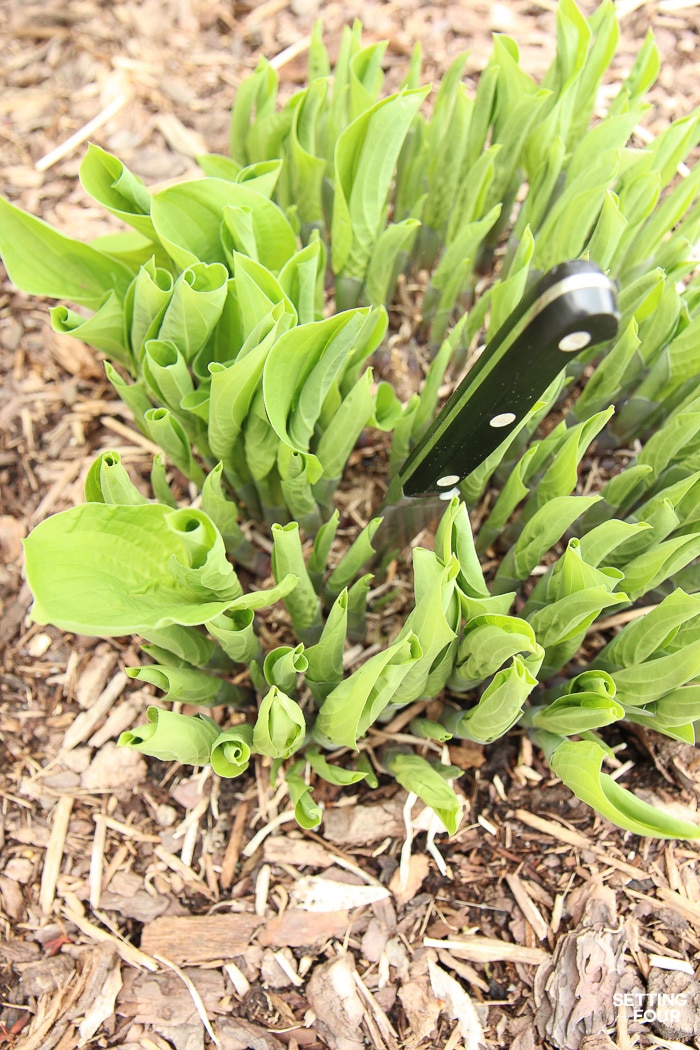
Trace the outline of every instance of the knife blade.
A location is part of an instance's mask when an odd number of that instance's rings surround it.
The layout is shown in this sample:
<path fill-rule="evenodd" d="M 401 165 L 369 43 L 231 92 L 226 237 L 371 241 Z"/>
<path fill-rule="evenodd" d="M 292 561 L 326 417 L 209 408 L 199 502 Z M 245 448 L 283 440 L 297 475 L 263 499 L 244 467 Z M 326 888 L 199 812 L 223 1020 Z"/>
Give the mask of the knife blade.
<path fill-rule="evenodd" d="M 383 551 L 391 545 L 390 533 L 403 540 L 412 527 L 410 505 L 426 503 L 434 515 L 440 505 L 434 499 L 449 500 L 458 490 L 459 484 L 516 428 L 538 398 L 569 361 L 586 348 L 614 339 L 620 319 L 614 282 L 593 263 L 577 259 L 554 266 L 530 288 L 487 345 L 405 461 L 389 488 L 387 503 L 394 501 L 380 530 Z M 404 497 L 434 497 L 431 501 Z"/>

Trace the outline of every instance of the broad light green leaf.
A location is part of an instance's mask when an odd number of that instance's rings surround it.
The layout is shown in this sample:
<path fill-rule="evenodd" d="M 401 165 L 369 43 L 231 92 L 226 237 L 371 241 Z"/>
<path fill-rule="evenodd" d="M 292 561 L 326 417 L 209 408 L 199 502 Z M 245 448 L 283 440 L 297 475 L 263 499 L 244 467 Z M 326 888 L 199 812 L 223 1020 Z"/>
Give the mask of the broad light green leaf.
<path fill-rule="evenodd" d="M 625 708 L 614 699 L 606 698 L 591 692 L 561 696 L 549 704 L 532 708 L 526 712 L 523 724 L 566 736 L 577 735 L 609 725 L 623 718 L 625 714 Z"/>
<path fill-rule="evenodd" d="M 689 536 L 679 535 L 663 541 L 626 564 L 624 568 L 625 578 L 625 586 L 631 600 L 635 601 L 681 570 L 700 555 L 700 532 Z"/>
<path fill-rule="evenodd" d="M 450 766 L 434 765 L 418 755 L 395 751 L 386 761 L 388 769 L 405 790 L 414 793 L 438 815 L 449 835 L 456 834 L 461 819 L 461 805 L 453 789 L 449 784 L 447 779 L 454 779 L 461 772 Z M 441 770 L 445 770 L 444 776 Z"/>
<path fill-rule="evenodd" d="M 307 730 L 303 714 L 299 705 L 276 686 L 272 686 L 269 691 L 261 701 L 257 719 L 253 731 L 253 748 L 256 753 L 275 758 L 289 758 L 302 744 Z"/>
<path fill-rule="evenodd" d="M 195 627 L 187 627 L 176 624 L 161 628 L 149 630 L 146 636 L 148 642 L 162 653 L 169 653 L 169 663 L 183 662 L 193 666 L 202 668 L 206 667 L 229 670 L 230 662 L 216 643 Z"/>
<path fill-rule="evenodd" d="M 118 299 L 123 299 L 134 275 L 128 267 L 98 250 L 60 233 L 47 224 L 0 198 L 0 253 L 11 281 L 28 294 L 66 300 L 98 310 L 112 291 Z"/>
<path fill-rule="evenodd" d="M 223 542 L 201 511 L 189 510 L 175 511 L 160 504 L 125 506 L 88 503 L 53 516 L 38 525 L 25 542 L 27 575 L 35 600 L 32 614 L 37 623 L 50 623 L 75 633 L 107 636 L 141 633 L 173 623 L 201 624 L 234 605 L 243 592 L 225 556 Z"/>
<path fill-rule="evenodd" d="M 617 699 L 627 705 L 640 706 L 659 699 L 666 694 L 685 685 L 700 674 L 700 647 L 696 646 L 666 655 L 658 655 L 639 664 L 611 671 L 617 687 Z"/>
<path fill-rule="evenodd" d="M 618 635 L 601 651 L 596 659 L 596 665 L 610 671 L 619 668 L 628 668 L 642 663 L 670 644 L 683 624 L 697 620 L 700 615 L 700 597 L 676 589 L 643 616 L 625 625 Z"/>
<path fill-rule="evenodd" d="M 543 744 L 552 770 L 574 794 L 616 825 L 635 834 L 649 837 L 694 839 L 700 837 L 700 826 L 670 816 L 662 810 L 639 799 L 602 770 L 605 752 L 600 744 L 589 740 L 571 741 L 545 733 L 538 741 Z"/>
<path fill-rule="evenodd" d="M 227 260 L 220 238 L 220 232 L 224 209 L 227 205 L 249 208 L 260 262 L 273 271 L 279 271 L 296 250 L 296 239 L 289 223 L 280 209 L 261 194 L 243 185 L 225 180 L 205 177 L 199 180 L 177 184 L 155 194 L 152 199 L 152 218 L 158 237 L 175 263 L 184 270 L 198 262 L 226 264 Z"/>
<path fill-rule="evenodd" d="M 212 746 L 220 730 L 213 720 L 203 715 L 184 715 L 152 706 L 147 709 L 148 723 L 122 733 L 118 742 L 119 746 L 124 746 L 164 761 L 175 761 L 189 765 L 205 765 L 209 763 Z"/>
<path fill-rule="evenodd" d="M 253 727 L 246 724 L 241 724 L 219 733 L 211 746 L 211 764 L 214 771 L 217 775 L 227 778 L 234 778 L 241 775 L 248 767 L 251 756 L 253 741 Z"/>

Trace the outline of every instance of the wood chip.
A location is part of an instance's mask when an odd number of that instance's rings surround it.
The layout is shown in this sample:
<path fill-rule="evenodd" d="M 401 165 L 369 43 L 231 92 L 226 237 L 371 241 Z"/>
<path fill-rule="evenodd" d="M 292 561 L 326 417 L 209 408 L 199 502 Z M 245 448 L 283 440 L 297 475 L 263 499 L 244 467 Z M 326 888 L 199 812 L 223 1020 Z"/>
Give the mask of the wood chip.
<path fill-rule="evenodd" d="M 142 931 L 141 948 L 152 956 L 163 956 L 178 965 L 189 965 L 222 959 L 229 960 L 243 953 L 261 922 L 260 918 L 248 913 L 236 913 L 224 914 L 219 913 L 209 916 L 162 916 L 147 924 Z"/>
<path fill-rule="evenodd" d="M 529 896 L 525 883 L 517 874 L 506 874 L 506 881 L 512 893 L 526 920 L 540 940 L 546 940 L 548 933 L 548 927 L 539 910 Z"/>
<path fill-rule="evenodd" d="M 423 940 L 424 947 L 431 947 L 441 950 L 472 962 L 485 963 L 498 961 L 519 963 L 527 965 L 538 965 L 550 958 L 549 953 L 540 948 L 531 948 L 492 938 L 479 935 L 472 935 L 458 939 L 440 940 L 427 937 Z"/>
<path fill-rule="evenodd" d="M 51 832 L 43 867 L 39 899 L 40 908 L 45 913 L 50 913 L 54 901 L 56 886 L 63 858 L 66 836 L 69 822 L 74 803 L 74 796 L 64 795 L 59 800 L 54 810 L 51 823 Z"/>

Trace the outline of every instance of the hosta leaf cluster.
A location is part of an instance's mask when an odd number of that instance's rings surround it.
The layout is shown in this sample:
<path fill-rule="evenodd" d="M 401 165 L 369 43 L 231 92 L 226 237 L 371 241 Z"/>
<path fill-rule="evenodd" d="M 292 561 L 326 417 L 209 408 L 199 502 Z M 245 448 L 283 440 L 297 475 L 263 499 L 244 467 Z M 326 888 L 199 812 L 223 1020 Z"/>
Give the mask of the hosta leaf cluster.
<path fill-rule="evenodd" d="M 633 136 L 660 63 L 650 36 L 602 117 L 595 107 L 619 34 L 613 3 L 606 2 L 587 20 L 570 0 L 557 7 L 557 56 L 540 84 L 521 69 L 516 41 L 499 34 L 475 89 L 464 83 L 467 55 L 457 57 L 427 103 L 417 49 L 399 91 L 383 93 L 383 44 L 363 45 L 359 24 L 345 30 L 333 72 L 319 26 L 311 39 L 308 86 L 280 105 L 277 72 L 264 59 L 237 92 L 231 120 L 230 154 L 199 157 L 202 177 L 152 193 L 115 157 L 91 145 L 80 168 L 84 188 L 131 230 L 84 245 L 0 200 L 0 249 L 12 281 L 31 293 L 59 299 L 51 323 L 105 353 L 108 378 L 143 432 L 164 451 L 152 465 L 152 500 L 128 476 L 117 452 L 103 452 L 88 473 L 84 504 L 40 523 L 25 543 L 35 619 L 86 635 L 140 635 L 149 661 L 128 673 L 165 694 L 121 741 L 152 756 L 212 767 L 220 777 L 239 777 L 258 754 L 283 771 L 298 821 L 309 828 L 321 821 L 311 778 L 346 786 L 387 773 L 430 805 L 452 832 L 461 814 L 445 746 L 453 737 L 491 743 L 519 723 L 540 743 L 555 774 L 603 815 L 637 834 L 697 837 L 698 828 L 644 804 L 603 770 L 610 754 L 600 730 L 625 719 L 692 744 L 700 710 L 700 429 L 700 293 L 693 248 L 700 235 L 699 170 L 683 166 L 700 138 L 699 114 L 676 120 L 643 149 Z M 496 333 L 538 271 L 576 256 L 590 258 L 619 281 L 620 329 L 613 346 L 588 350 L 562 373 L 497 449 L 467 477 L 444 511 L 432 549 L 416 547 L 412 555 L 413 596 L 403 622 L 356 666 L 344 667 L 349 642 L 364 641 L 380 515 L 347 543 L 333 498 L 361 432 L 368 426 L 392 434 L 386 469 L 391 477 L 431 422 L 445 378 L 458 374 L 477 342 Z M 426 271 L 419 332 L 432 360 L 421 385 L 407 401 L 372 375 L 373 353 L 383 344 L 398 278 Z M 372 749 L 372 728 L 417 700 L 440 698 L 434 718 L 416 717 L 409 727 L 415 744 Z M 244 516 L 270 526 L 269 586 L 244 588 L 242 567 L 264 575 L 265 559 L 246 534 Z M 644 606 L 597 655 L 583 657 L 599 617 L 632 609 Z M 289 631 L 284 644 L 264 652 L 257 627 L 281 601 Z M 230 710 L 226 720 L 171 711 L 164 700 Z M 614 464 L 602 486 L 589 473 L 592 444 Z M 183 506 L 166 463 L 199 490 L 194 506 Z M 474 537 L 468 515 L 487 496 Z M 492 568 L 485 577 L 479 560 L 488 552 Z M 335 760 L 337 749 L 350 749 L 356 758 Z"/>

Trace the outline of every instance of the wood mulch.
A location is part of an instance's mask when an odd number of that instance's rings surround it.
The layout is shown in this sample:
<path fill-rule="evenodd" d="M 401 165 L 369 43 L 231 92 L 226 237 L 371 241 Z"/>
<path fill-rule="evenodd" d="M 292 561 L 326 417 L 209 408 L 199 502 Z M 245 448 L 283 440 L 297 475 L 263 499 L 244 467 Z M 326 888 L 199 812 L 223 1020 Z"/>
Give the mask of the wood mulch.
<path fill-rule="evenodd" d="M 91 350 L 49 329 L 47 305 L 15 291 L 6 280 L 0 287 L 0 788 L 0 1049 L 65 1050 L 85 1046 L 148 1050 L 316 1048 L 512 1047 L 516 1050 L 700 1046 L 700 887 L 697 846 L 630 837 L 595 817 L 554 779 L 527 738 L 516 733 L 486 749 L 463 742 L 449 748 L 449 760 L 462 767 L 465 819 L 449 841 L 426 812 L 393 784 L 368 794 L 327 788 L 321 833 L 299 832 L 266 767 L 231 783 L 115 748 L 119 732 L 141 721 L 152 695 L 128 680 L 123 669 L 140 661 L 135 641 L 75 638 L 28 622 L 30 595 L 22 579 L 21 538 L 43 517 L 80 501 L 87 468 L 98 451 L 116 447 L 134 474 L 146 478 L 153 448 L 135 431 Z M 553 52 L 553 3 L 549 1 L 435 3 L 193 0 L 1 0 L 0 192 L 76 236 L 95 236 L 115 228 L 86 197 L 75 178 L 87 137 L 116 153 L 150 185 L 186 176 L 200 151 L 225 151 L 228 114 L 236 87 L 261 55 L 276 56 L 285 97 L 303 84 L 306 42 L 315 17 L 323 16 L 332 51 L 344 22 L 360 17 L 369 40 L 389 37 L 388 82 L 398 84 L 414 41 L 422 41 L 427 77 L 437 77 L 460 50 L 471 49 L 470 75 L 484 67 L 493 29 L 514 34 L 529 72 L 542 72 Z M 623 35 L 614 73 L 626 70 L 650 25 L 665 56 L 648 125 L 660 127 L 698 102 L 698 5 L 680 0 L 620 0 Z M 653 803 L 695 812 L 700 794 L 700 770 L 696 750 L 647 736 L 619 740 L 617 775 Z M 402 713 L 387 731 L 404 731 L 413 711 Z"/>

